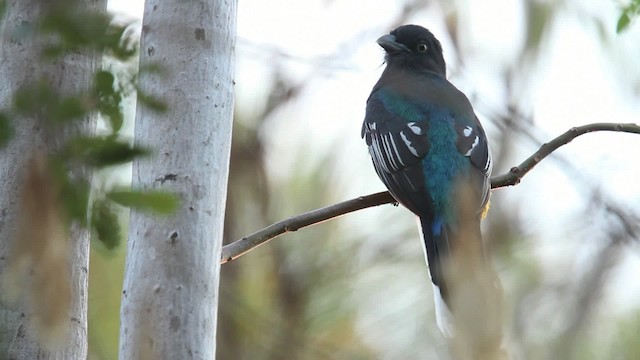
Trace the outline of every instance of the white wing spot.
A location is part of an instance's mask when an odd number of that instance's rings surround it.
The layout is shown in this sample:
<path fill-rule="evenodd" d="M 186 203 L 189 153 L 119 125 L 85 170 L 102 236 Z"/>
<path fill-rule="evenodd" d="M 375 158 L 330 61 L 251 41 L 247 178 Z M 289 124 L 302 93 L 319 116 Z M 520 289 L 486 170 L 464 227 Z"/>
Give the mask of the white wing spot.
<path fill-rule="evenodd" d="M 413 155 L 417 157 L 419 156 L 416 149 L 412 146 L 411 142 L 406 136 L 402 130 L 400 133 L 400 135 L 403 141 L 409 150 Z"/>
<path fill-rule="evenodd" d="M 411 122 L 407 124 L 407 125 L 412 132 L 417 135 L 422 135 L 422 129 L 418 126 L 417 126 L 415 122 Z"/>
<path fill-rule="evenodd" d="M 465 156 L 470 156 L 474 149 L 479 143 L 479 138 L 480 137 L 476 136 L 473 143 L 472 144 L 470 148 L 464 155 Z"/>
<path fill-rule="evenodd" d="M 472 134 L 473 130 L 470 126 L 467 126 L 463 131 L 463 135 L 466 137 L 468 137 Z"/>

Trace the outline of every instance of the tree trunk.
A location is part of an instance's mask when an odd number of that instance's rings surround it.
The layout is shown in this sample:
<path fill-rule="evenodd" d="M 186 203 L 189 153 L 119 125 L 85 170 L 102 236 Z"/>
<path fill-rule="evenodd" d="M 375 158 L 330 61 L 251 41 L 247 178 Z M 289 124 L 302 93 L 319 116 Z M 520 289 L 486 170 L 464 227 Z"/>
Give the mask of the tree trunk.
<path fill-rule="evenodd" d="M 233 109 L 233 83 L 236 13 L 236 2 L 232 0 L 207 0 L 191 1 L 167 0 L 146 0 L 140 54 L 140 69 L 156 63 L 162 67 L 162 75 L 141 72 L 139 86 L 143 93 L 161 98 L 169 108 L 161 115 L 138 102 L 135 129 L 135 140 L 138 145 L 153 147 L 155 156 L 133 162 L 133 185 L 135 189 L 172 191 L 178 194 L 181 204 L 176 213 L 167 218 L 132 210 L 130 223 L 121 311 L 120 359 L 214 359 L 221 246 L 227 183 Z"/>
<path fill-rule="evenodd" d="M 0 359 L 87 359 L 87 296 L 89 231 L 74 225 L 70 230 L 62 232 L 62 245 L 71 247 L 66 265 L 72 265 L 68 271 L 64 267 L 62 273 L 46 273 L 50 270 L 40 262 L 32 261 L 27 272 L 59 277 L 69 276 L 69 291 L 54 288 L 54 298 L 45 296 L 34 279 L 16 279 L 24 292 L 14 303 L 0 302 Z M 61 94 L 70 94 L 89 89 L 93 75 L 100 65 L 101 57 L 96 53 L 89 54 L 76 52 L 61 57 L 54 61 L 40 59 L 40 52 L 45 41 L 35 33 L 26 32 L 54 5 L 42 0 L 23 0 L 19 1 L 8 1 L 5 15 L 0 30 L 0 110 L 11 107 L 13 93 L 22 86 L 43 79 Z M 37 117 L 18 116 L 12 119 L 15 135 L 6 148 L 0 150 L 0 273 L 5 275 L 15 253 L 18 223 L 23 219 L 25 177 L 29 162 L 36 152 L 46 154 L 67 138 L 79 132 L 92 132 L 95 127 L 95 116 L 66 127 L 61 131 L 51 131 L 51 127 L 45 124 L 47 113 Z M 51 310 L 37 307 L 47 303 L 54 303 L 57 296 L 66 297 L 70 308 L 64 307 L 62 326 L 70 335 L 54 347 L 44 346 L 49 341 L 46 336 L 57 336 L 35 325 L 35 313 Z M 106 12 L 107 0 L 77 0 L 72 5 L 92 11 Z M 54 185 L 45 181 L 43 185 L 51 192 Z M 43 225 L 34 223 L 35 228 Z"/>

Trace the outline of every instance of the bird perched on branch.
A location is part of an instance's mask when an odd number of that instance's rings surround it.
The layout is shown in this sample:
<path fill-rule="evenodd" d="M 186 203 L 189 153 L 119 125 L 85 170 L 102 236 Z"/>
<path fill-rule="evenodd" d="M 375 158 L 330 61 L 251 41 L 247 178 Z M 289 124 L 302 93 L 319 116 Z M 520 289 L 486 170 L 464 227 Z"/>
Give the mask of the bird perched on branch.
<path fill-rule="evenodd" d="M 437 323 L 442 332 L 450 338 L 458 327 L 457 316 L 452 317 L 451 310 L 461 303 L 471 305 L 470 313 L 488 311 L 492 298 L 483 294 L 490 290 L 483 289 L 484 285 L 495 286 L 490 282 L 477 281 L 486 261 L 480 234 L 480 221 L 489 205 L 492 160 L 485 133 L 466 96 L 446 79 L 446 68 L 441 45 L 431 32 L 420 26 L 406 24 L 379 38 L 377 42 L 385 51 L 386 68 L 367 99 L 366 114 L 361 133 L 367 144 L 376 172 L 395 199 L 418 216 L 434 291 Z M 457 283 L 472 284 L 465 288 L 456 287 Z M 454 262 L 455 253 L 460 257 Z M 457 290 L 461 297 L 454 297 Z"/>

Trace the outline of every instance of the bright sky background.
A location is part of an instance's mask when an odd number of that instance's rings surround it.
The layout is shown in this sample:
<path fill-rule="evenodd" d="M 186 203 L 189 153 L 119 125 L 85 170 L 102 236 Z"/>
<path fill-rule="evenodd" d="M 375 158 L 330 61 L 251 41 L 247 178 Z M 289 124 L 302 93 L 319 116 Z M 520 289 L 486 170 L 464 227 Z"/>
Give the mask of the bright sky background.
<path fill-rule="evenodd" d="M 374 41 L 390 30 L 390 23 L 401 11 L 400 3 L 387 1 L 339 0 L 281 0 L 277 2 L 257 0 L 240 0 L 239 4 L 236 79 L 238 108 L 251 109 L 264 103 L 274 60 L 290 80 L 308 83 L 299 99 L 275 115 L 267 156 L 272 165 L 270 176 L 276 180 L 296 170 L 295 161 L 303 148 L 318 152 L 341 151 L 346 154 L 336 163 L 337 172 L 336 187 L 344 199 L 385 189 L 372 170 L 366 148 L 359 136 L 366 98 L 382 70 L 382 51 Z M 468 95 L 482 120 L 487 110 L 499 109 L 510 95 L 531 106 L 531 113 L 543 139 L 549 140 L 573 126 L 596 122 L 640 122 L 640 71 L 638 67 L 640 23 L 621 35 L 614 34 L 619 11 L 614 1 L 566 1 L 566 10 L 555 20 L 550 39 L 544 46 L 545 59 L 534 67 L 521 69 L 520 79 L 529 81 L 526 87 L 516 85 L 512 94 L 504 94 L 495 81 L 523 44 L 524 9 L 520 1 L 508 0 L 460 0 L 466 10 L 460 13 L 462 50 L 466 61 L 464 71 L 450 68 L 451 81 Z M 545 266 L 560 273 L 576 271 L 572 256 L 578 247 L 591 246 L 598 238 L 597 225 L 606 225 L 606 218 L 594 219 L 584 225 L 576 216 L 585 207 L 584 192 L 558 162 L 546 160 L 515 187 L 497 192 L 494 198 L 502 207 L 529 214 L 526 235 L 539 239 L 535 248 L 520 249 L 545 259 Z M 583 136 L 562 149 L 560 153 L 621 204 L 640 210 L 640 136 L 627 134 L 597 133 Z M 606 301 L 618 312 L 640 307 L 640 262 L 636 246 L 628 248 L 628 254 L 614 277 L 616 284 L 607 289 Z M 408 21 L 428 27 L 443 44 L 447 61 L 455 64 L 453 44 L 447 37 L 441 7 L 432 5 L 410 17 Z M 142 1 L 111 0 L 110 9 L 141 18 Z M 533 152 L 536 146 L 524 141 L 509 157 L 512 166 Z M 363 215 L 351 215 L 353 224 L 364 223 L 367 216 L 376 216 L 378 209 Z M 603 30 L 585 22 L 590 15 L 603 20 Z M 431 290 L 427 286 L 409 291 L 428 292 L 413 297 L 428 300 Z M 497 131 L 485 122 L 490 139 Z M 401 214 L 402 221 L 413 222 L 409 214 Z M 416 281 L 427 273 L 412 275 Z M 575 231 L 585 236 L 568 236 Z M 416 233 L 415 250 L 420 249 Z M 382 229 L 369 226 L 373 232 Z M 493 169 L 498 173 L 506 169 Z"/>

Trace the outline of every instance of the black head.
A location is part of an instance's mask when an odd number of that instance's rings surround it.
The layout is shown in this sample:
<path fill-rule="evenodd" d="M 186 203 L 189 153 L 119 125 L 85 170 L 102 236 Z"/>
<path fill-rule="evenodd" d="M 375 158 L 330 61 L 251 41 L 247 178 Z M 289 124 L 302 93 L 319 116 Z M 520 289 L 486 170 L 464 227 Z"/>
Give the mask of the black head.
<path fill-rule="evenodd" d="M 443 56 L 441 44 L 430 31 L 420 26 L 414 25 L 405 25 L 394 29 L 391 33 L 378 38 L 377 43 L 386 51 L 385 60 L 388 65 L 429 70 L 439 73 L 446 77 L 446 66 Z"/>

